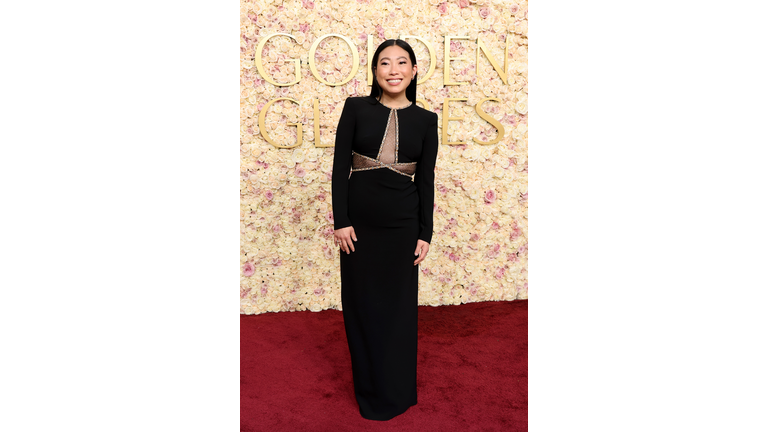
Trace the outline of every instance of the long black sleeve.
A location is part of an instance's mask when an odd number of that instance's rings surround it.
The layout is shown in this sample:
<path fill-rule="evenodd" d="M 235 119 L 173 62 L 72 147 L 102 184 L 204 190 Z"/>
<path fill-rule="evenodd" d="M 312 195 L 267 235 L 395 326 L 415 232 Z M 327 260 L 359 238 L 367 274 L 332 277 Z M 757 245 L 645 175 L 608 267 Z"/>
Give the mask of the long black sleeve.
<path fill-rule="evenodd" d="M 332 176 L 332 202 L 334 221 L 334 229 L 344 228 L 352 225 L 348 215 L 348 191 L 349 177 L 351 168 L 352 146 L 355 133 L 355 129 L 356 117 L 352 99 L 348 98 L 345 103 L 337 128 L 335 143 L 335 149 Z"/>
<path fill-rule="evenodd" d="M 433 118 L 427 130 L 427 133 L 423 145 L 421 159 L 417 165 L 414 181 L 417 188 L 420 202 L 419 207 L 419 214 L 420 228 L 419 239 L 431 244 L 433 229 L 434 186 L 436 158 L 438 151 L 438 133 L 437 129 L 438 117 L 436 113 L 431 113 Z"/>

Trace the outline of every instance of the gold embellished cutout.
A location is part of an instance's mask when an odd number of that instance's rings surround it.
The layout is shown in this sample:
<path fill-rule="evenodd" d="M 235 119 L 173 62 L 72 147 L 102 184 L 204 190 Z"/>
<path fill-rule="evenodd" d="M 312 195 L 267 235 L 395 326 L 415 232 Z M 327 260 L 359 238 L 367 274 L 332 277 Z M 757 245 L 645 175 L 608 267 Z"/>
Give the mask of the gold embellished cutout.
<path fill-rule="evenodd" d="M 352 154 L 352 172 L 382 168 L 387 168 L 401 174 L 409 177 L 413 176 L 416 170 L 417 162 L 402 163 L 398 163 L 399 141 L 399 122 L 397 112 L 398 109 L 390 108 L 390 112 L 388 116 L 386 129 L 376 159 L 362 155 L 353 151 Z"/>

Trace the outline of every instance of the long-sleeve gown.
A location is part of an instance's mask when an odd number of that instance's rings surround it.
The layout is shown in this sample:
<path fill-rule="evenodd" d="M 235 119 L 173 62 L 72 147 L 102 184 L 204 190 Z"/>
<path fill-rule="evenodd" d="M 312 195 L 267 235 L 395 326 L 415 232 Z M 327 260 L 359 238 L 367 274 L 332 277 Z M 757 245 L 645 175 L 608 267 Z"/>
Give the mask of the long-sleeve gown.
<path fill-rule="evenodd" d="M 352 364 L 355 394 L 362 417 L 374 420 L 388 420 L 404 412 L 417 402 L 416 383 L 417 343 L 418 267 L 413 265 L 417 240 L 431 241 L 433 229 L 434 171 L 438 148 L 437 115 L 414 104 L 398 109 L 391 109 L 369 97 L 350 97 L 346 101 L 337 129 L 332 180 L 332 198 L 335 229 L 352 226 L 356 232 L 355 253 L 340 252 L 341 290 L 343 315 Z"/>

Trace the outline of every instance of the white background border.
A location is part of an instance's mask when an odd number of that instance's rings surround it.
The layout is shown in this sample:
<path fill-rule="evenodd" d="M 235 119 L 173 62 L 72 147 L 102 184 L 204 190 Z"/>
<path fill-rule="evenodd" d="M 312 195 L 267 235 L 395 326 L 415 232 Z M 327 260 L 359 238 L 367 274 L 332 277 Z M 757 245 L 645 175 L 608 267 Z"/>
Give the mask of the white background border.
<path fill-rule="evenodd" d="M 2 430 L 68 429 L 89 430 L 237 430 L 239 423 L 239 206 L 238 3 L 144 2 L 125 4 L 40 2 L 4 5 L 0 14 L 3 51 L 0 171 L 2 192 L 2 384 Z M 545 2 L 530 4 L 530 208 L 530 431 L 764 430 L 768 358 L 765 353 L 766 231 L 766 78 L 764 13 L 750 2 Z"/>

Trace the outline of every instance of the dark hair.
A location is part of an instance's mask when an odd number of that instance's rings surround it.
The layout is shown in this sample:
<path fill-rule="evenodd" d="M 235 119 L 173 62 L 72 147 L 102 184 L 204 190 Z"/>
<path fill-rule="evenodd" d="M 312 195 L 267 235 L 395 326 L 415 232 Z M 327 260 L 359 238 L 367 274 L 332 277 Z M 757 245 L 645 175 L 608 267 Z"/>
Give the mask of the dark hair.
<path fill-rule="evenodd" d="M 409 54 L 412 64 L 416 66 L 416 56 L 411 46 L 406 41 L 399 39 L 388 39 L 380 44 L 373 55 L 370 67 L 374 77 L 371 90 L 370 97 L 378 101 L 381 97 L 383 93 L 376 78 L 376 68 L 380 53 L 386 48 L 392 46 L 398 46 L 404 49 Z M 416 89 L 417 85 L 418 73 L 416 73 L 408 87 L 405 89 L 406 98 L 413 103 L 415 103 L 417 95 Z"/>

